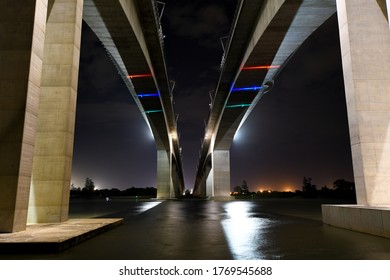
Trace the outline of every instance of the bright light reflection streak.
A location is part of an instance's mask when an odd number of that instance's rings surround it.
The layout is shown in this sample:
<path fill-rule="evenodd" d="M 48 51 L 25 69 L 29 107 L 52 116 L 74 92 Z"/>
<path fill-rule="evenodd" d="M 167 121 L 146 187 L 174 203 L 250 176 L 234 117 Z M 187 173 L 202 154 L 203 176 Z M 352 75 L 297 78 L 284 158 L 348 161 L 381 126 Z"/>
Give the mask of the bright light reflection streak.
<path fill-rule="evenodd" d="M 161 202 L 161 201 L 159 202 L 145 202 L 138 206 L 136 211 L 136 215 L 144 212 L 160 204 Z"/>
<path fill-rule="evenodd" d="M 252 215 L 252 202 L 245 201 L 241 202 L 235 202 L 227 203 L 224 207 L 227 214 L 227 217 L 221 221 L 222 226 L 231 252 L 234 259 L 241 260 L 248 260 L 265 259 L 265 255 L 260 250 L 263 244 L 267 242 L 263 236 L 265 230 L 270 223 L 270 219 L 254 217 Z"/>

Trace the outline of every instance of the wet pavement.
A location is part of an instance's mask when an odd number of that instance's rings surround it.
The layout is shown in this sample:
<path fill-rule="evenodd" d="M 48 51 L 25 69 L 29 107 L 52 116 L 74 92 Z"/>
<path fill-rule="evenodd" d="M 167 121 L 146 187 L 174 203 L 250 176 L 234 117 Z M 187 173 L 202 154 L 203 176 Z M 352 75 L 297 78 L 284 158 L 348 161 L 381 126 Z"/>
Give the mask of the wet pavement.
<path fill-rule="evenodd" d="M 270 259 L 297 259 L 301 260 L 312 259 L 326 260 L 351 259 L 383 259 L 390 260 L 390 239 L 383 238 L 323 225 L 321 221 L 321 203 L 334 203 L 330 201 L 296 199 L 267 199 L 256 201 L 234 201 L 222 202 L 202 200 L 138 201 L 127 199 L 113 199 L 109 201 L 102 199 L 87 200 L 77 199 L 71 200 L 70 218 L 124 218 L 124 223 L 120 226 L 59 253 L 53 254 L 20 254 L 16 253 L 0 254 L 0 259 L 109 259 L 114 260 L 127 259 L 150 260 L 168 259 L 175 260 Z"/>

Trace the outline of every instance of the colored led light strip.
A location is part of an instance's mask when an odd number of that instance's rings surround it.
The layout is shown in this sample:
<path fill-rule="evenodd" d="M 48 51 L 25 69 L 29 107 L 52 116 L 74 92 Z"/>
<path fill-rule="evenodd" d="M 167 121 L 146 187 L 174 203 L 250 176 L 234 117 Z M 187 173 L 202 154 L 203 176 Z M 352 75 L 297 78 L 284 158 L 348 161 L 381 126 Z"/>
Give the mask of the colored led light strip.
<path fill-rule="evenodd" d="M 232 90 L 232 92 L 241 91 L 254 91 L 262 89 L 262 87 L 260 86 L 256 86 L 252 87 L 246 87 L 236 88 L 232 88 L 231 92 Z"/>
<path fill-rule="evenodd" d="M 160 95 L 157 93 L 141 93 L 136 95 L 141 98 L 146 97 L 157 97 Z"/>
<path fill-rule="evenodd" d="M 233 105 L 229 105 L 224 108 L 235 108 L 248 107 L 252 105 L 250 104 L 237 104 Z"/>
<path fill-rule="evenodd" d="M 152 74 L 136 74 L 134 75 L 129 75 L 128 77 L 132 79 L 135 78 L 141 78 L 148 77 L 152 77 Z"/>
<path fill-rule="evenodd" d="M 281 67 L 279 66 L 273 65 L 270 65 L 266 66 L 247 66 L 242 68 L 242 70 L 254 70 L 269 69 L 273 69 Z"/>
<path fill-rule="evenodd" d="M 144 112 L 147 114 L 154 113 L 160 112 L 163 112 L 163 110 L 149 110 Z"/>

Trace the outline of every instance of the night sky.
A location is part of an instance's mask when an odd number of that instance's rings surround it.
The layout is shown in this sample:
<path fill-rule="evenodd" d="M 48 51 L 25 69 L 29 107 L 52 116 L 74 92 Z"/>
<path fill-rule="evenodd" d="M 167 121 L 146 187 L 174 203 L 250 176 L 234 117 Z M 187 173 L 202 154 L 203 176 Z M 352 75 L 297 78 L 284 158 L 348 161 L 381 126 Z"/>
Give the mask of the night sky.
<path fill-rule="evenodd" d="M 334 15 L 306 41 L 280 73 L 275 81 L 274 88 L 261 99 L 236 136 L 231 151 L 231 186 L 240 185 L 245 179 L 252 191 L 262 189 L 285 190 L 300 189 L 303 176 L 310 177 L 318 187 L 329 186 L 337 179 L 353 180 L 351 158 L 338 34 L 337 19 Z M 76 186 L 83 187 L 86 177 L 90 177 L 98 188 L 114 188 L 147 187 L 156 186 L 157 166 L 157 154 L 153 139 L 148 127 L 101 44 L 84 23 L 82 39 L 72 181 Z M 236 4 L 235 0 L 203 1 L 185 0 L 179 1 L 167 0 L 162 20 L 169 77 L 176 82 L 173 93 L 175 110 L 178 115 L 178 131 L 183 152 L 183 163 L 186 188 L 193 189 L 199 151 L 208 114 L 210 101 L 209 92 L 215 88 L 219 77 L 219 67 L 223 52 L 220 39 L 228 35 Z"/>

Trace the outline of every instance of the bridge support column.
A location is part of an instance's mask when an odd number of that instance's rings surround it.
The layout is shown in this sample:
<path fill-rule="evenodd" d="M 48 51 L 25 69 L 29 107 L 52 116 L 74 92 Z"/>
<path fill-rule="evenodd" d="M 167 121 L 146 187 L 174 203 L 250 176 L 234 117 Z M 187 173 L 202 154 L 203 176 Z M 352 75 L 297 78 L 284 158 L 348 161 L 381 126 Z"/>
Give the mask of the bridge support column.
<path fill-rule="evenodd" d="M 212 157 L 212 173 L 213 188 L 212 186 L 214 199 L 230 199 L 230 150 L 214 150 Z"/>
<path fill-rule="evenodd" d="M 61 222 L 68 220 L 69 193 L 72 165 L 76 102 L 78 78 L 83 0 L 70 0 L 66 1 L 54 0 L 49 0 L 43 64 L 38 126 L 37 128 L 30 193 L 30 198 L 28 216 L 28 222 L 34 223 Z"/>
<path fill-rule="evenodd" d="M 389 29 L 390 27 L 390 0 L 386 0 L 387 10 L 387 17 L 389 25 Z"/>
<path fill-rule="evenodd" d="M 388 22 L 377 0 L 337 0 L 337 5 L 339 24 L 343 69 L 350 133 L 352 154 L 358 207 L 347 208 L 339 206 L 323 206 L 323 219 L 325 223 L 355 230 L 378 234 L 378 228 L 382 235 L 386 232 L 390 233 L 390 224 L 381 220 L 390 216 L 390 212 L 384 215 L 377 212 L 379 206 L 390 211 L 390 35 Z"/>
<path fill-rule="evenodd" d="M 206 177 L 204 184 L 205 182 L 205 195 L 208 197 L 212 197 L 214 196 L 213 181 L 213 170 L 211 169 L 208 173 L 207 179 Z"/>
<path fill-rule="evenodd" d="M 46 23 L 47 0 L 29 1 L 14 1 L 10 0 L 0 2 L 0 194 L 0 232 L 13 232 L 25 230 L 27 217 L 29 193 L 38 109 L 45 33 Z"/>
<path fill-rule="evenodd" d="M 171 163 L 171 173 L 172 183 L 173 193 L 173 197 L 178 197 L 182 195 L 183 195 L 183 190 L 181 184 L 181 182 L 177 165 L 175 158 L 171 155 L 172 160 Z"/>
<path fill-rule="evenodd" d="M 171 164 L 170 153 L 169 153 L 164 149 L 158 149 L 157 152 L 157 199 L 168 199 L 172 197 L 174 197 L 174 193 L 172 185 L 171 172 Z"/>

